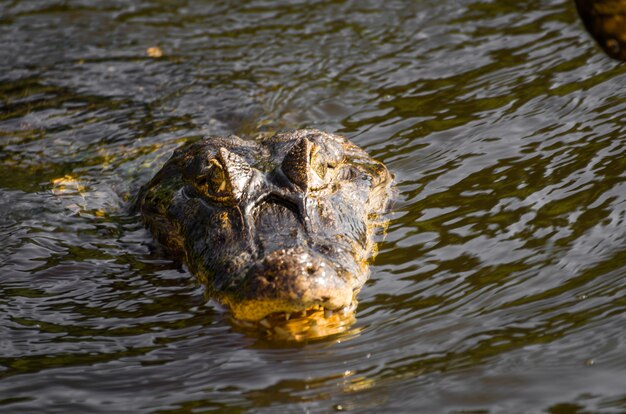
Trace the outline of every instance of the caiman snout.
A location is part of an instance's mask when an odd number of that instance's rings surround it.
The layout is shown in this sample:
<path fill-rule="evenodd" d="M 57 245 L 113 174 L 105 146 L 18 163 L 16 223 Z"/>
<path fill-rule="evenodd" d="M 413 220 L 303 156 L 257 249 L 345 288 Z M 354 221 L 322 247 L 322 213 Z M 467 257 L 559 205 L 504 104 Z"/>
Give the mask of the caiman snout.
<path fill-rule="evenodd" d="M 354 295 L 354 289 L 351 282 L 352 278 L 348 273 L 341 274 L 337 267 L 315 252 L 310 252 L 300 247 L 281 249 L 270 253 L 259 263 L 252 267 L 235 295 L 238 297 L 229 304 L 236 318 L 246 320 L 259 320 L 271 313 L 283 312 L 288 313 L 300 312 L 318 305 L 329 310 L 337 310 L 352 306 Z"/>

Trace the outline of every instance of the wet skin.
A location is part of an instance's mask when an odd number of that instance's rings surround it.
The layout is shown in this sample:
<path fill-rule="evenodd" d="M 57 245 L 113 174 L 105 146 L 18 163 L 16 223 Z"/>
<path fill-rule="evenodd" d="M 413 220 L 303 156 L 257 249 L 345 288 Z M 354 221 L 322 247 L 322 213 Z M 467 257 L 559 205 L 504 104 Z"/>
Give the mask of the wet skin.
<path fill-rule="evenodd" d="M 356 305 L 355 296 L 368 278 L 368 261 L 375 252 L 374 238 L 389 200 L 392 179 L 386 167 L 343 137 L 314 130 L 299 130 L 256 142 L 243 140 L 237 137 L 211 137 L 178 149 L 160 171 L 139 193 L 137 206 L 153 235 L 173 254 L 182 258 L 192 272 L 207 285 L 209 294 L 230 308 L 235 319 L 249 322 L 288 320 L 292 314 L 319 311 L 327 318 L 337 311 L 350 315 Z"/>
<path fill-rule="evenodd" d="M 576 0 L 576 4 L 578 12 L 586 28 L 605 52 L 606 54 L 615 59 L 626 61 L 626 0 Z"/>

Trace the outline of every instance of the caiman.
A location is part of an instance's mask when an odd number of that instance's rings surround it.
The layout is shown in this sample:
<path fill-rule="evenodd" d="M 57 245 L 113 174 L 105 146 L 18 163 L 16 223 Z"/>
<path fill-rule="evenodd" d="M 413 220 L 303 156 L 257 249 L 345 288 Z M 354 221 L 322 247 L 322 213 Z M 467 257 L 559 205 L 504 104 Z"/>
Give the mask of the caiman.
<path fill-rule="evenodd" d="M 576 0 L 576 4 L 578 12 L 586 28 L 594 38 L 602 49 L 610 56 L 615 59 L 626 61 L 626 0 Z"/>
<path fill-rule="evenodd" d="M 178 148 L 150 182 L 141 189 L 136 205 L 155 238 L 173 254 L 181 258 L 193 274 L 206 285 L 208 294 L 230 309 L 231 315 L 239 325 L 261 328 L 269 333 L 297 337 L 307 330 L 314 336 L 340 331 L 351 323 L 358 293 L 368 277 L 368 262 L 376 252 L 375 237 L 390 198 L 392 177 L 386 167 L 342 136 L 309 129 L 279 134 L 257 141 L 245 140 L 236 136 L 207 138 Z"/>

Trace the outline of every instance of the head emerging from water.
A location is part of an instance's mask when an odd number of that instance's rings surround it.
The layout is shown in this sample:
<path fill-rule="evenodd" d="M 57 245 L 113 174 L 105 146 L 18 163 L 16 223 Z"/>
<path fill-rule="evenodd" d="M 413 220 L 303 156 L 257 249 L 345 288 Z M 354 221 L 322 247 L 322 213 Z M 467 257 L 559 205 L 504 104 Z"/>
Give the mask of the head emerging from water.
<path fill-rule="evenodd" d="M 575 0 L 579 14 L 586 28 L 592 35 L 605 52 L 613 58 L 626 61 L 626 0 Z"/>
<path fill-rule="evenodd" d="M 375 251 L 374 234 L 389 200 L 391 177 L 387 169 L 345 138 L 315 130 L 301 130 L 274 136 L 260 142 L 246 141 L 234 136 L 209 138 L 178 149 L 162 169 L 142 190 L 138 199 L 138 206 L 148 226 L 158 240 L 174 253 L 180 255 L 194 274 L 208 286 L 209 294 L 230 308 L 233 317 L 244 325 L 276 326 L 285 331 L 300 318 L 313 317 L 319 327 L 343 314 L 343 321 L 351 321 L 356 295 L 368 277 L 368 261 Z"/>

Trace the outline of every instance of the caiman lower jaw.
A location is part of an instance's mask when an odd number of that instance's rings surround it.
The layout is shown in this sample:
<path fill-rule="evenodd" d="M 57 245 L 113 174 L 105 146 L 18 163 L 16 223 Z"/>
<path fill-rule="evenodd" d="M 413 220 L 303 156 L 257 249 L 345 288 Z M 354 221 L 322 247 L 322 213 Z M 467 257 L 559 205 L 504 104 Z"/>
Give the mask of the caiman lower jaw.
<path fill-rule="evenodd" d="M 300 341 L 320 338 L 331 335 L 344 332 L 355 322 L 355 310 L 358 303 L 354 299 L 350 304 L 338 309 L 331 310 L 320 304 L 299 308 L 293 305 L 289 306 L 287 311 L 282 310 L 266 312 L 261 312 L 260 309 L 280 309 L 274 301 L 247 301 L 243 304 L 226 303 L 231 310 L 233 324 L 245 330 L 264 334 L 273 339 L 293 341 Z M 249 316 L 259 316 L 263 317 L 254 319 Z M 254 312 L 250 313 L 253 308 Z"/>

